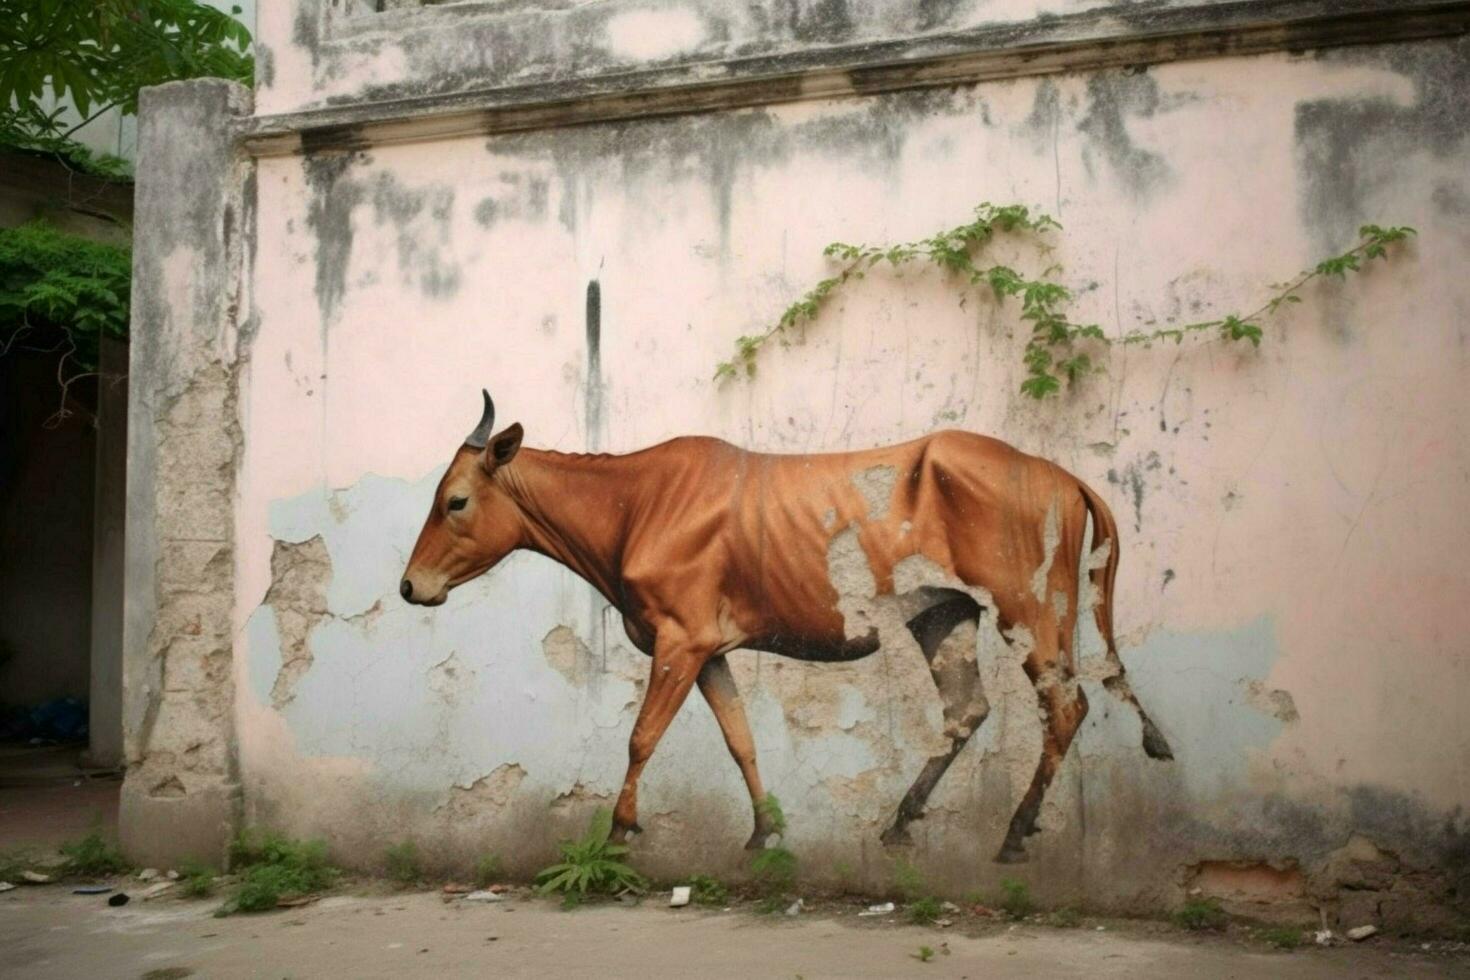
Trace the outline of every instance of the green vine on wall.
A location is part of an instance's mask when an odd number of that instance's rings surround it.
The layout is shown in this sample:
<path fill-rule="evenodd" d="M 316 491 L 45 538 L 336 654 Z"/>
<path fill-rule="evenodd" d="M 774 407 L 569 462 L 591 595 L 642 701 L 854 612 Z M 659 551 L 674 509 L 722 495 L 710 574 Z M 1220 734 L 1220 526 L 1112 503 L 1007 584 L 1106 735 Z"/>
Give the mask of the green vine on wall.
<path fill-rule="evenodd" d="M 754 376 L 759 353 L 769 342 L 811 323 L 838 289 L 884 263 L 896 271 L 913 262 L 926 262 L 963 279 L 968 286 L 988 286 L 998 301 L 1019 297 L 1022 320 L 1031 325 L 1022 359 L 1028 374 L 1020 386 L 1023 393 L 1038 400 L 1053 395 L 1094 369 L 1090 348 L 1151 343 L 1164 340 L 1182 342 L 1187 335 L 1212 331 L 1225 340 L 1261 344 L 1264 321 L 1287 305 L 1301 302 L 1300 290 L 1314 280 L 1326 277 L 1344 278 L 1374 258 L 1388 258 L 1388 247 L 1417 233 L 1411 227 L 1362 226 L 1357 243 L 1344 253 L 1330 257 L 1283 283 L 1272 284 L 1268 300 L 1251 312 L 1150 331 L 1135 331 L 1111 338 L 1096 324 L 1077 324 L 1065 313 L 1074 293 L 1054 278 L 1061 268 L 1053 264 L 1032 279 L 1008 266 L 976 264 L 976 258 L 993 239 L 1002 234 L 1027 234 L 1039 239 L 1046 249 L 1045 234 L 1062 228 L 1051 216 L 1020 205 L 998 205 L 980 203 L 971 222 L 917 241 L 890 245 L 855 245 L 838 242 L 828 245 L 822 254 L 843 264 L 836 274 L 820 281 L 786 309 L 776 323 L 762 333 L 739 337 L 733 357 L 717 365 L 714 377 L 718 381 Z"/>

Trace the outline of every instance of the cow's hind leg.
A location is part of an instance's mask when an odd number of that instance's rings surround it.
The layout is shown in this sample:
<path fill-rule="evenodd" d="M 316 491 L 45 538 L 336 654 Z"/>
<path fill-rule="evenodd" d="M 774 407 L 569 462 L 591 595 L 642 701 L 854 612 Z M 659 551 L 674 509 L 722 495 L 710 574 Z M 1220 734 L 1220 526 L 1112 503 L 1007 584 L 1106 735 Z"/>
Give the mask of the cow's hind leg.
<path fill-rule="evenodd" d="M 1038 647 L 1027 659 L 1024 667 L 1036 690 L 1044 722 L 1042 753 L 1034 777 L 1012 819 L 1004 842 L 996 858 L 999 863 L 1019 863 L 1027 860 L 1023 839 L 1036 832 L 1038 815 L 1046 792 L 1088 710 L 1088 702 L 1070 667 L 1070 655 L 1065 653 L 1062 657 L 1048 656 L 1048 651 Z M 1038 644 L 1046 641 L 1039 637 Z"/>
<path fill-rule="evenodd" d="M 1125 673 L 1124 667 L 1115 649 L 1109 648 L 1106 659 L 1114 672 L 1102 682 L 1104 689 L 1134 709 L 1139 717 L 1142 727 L 1142 746 L 1147 756 L 1159 760 L 1173 760 L 1172 750 L 1164 736 L 1143 708 L 1134 693 Z"/>
<path fill-rule="evenodd" d="M 923 652 L 942 701 L 945 733 L 950 738 L 950 749 L 930 758 L 902 799 L 892 822 L 880 837 L 885 846 L 910 843 L 908 823 L 922 817 L 927 799 L 954 759 L 988 715 L 989 706 L 982 689 L 975 652 L 976 628 L 982 610 L 973 598 L 961 592 L 945 589 L 943 598 L 908 621 L 907 625 Z"/>
<path fill-rule="evenodd" d="M 718 656 L 707 662 L 698 675 L 698 685 L 720 727 L 731 755 L 740 769 L 751 797 L 755 824 L 753 833 L 746 845 L 746 849 L 761 849 L 776 830 L 772 825 L 767 811 L 762 805 L 766 795 L 757 769 L 755 745 L 732 673 L 724 656 Z"/>

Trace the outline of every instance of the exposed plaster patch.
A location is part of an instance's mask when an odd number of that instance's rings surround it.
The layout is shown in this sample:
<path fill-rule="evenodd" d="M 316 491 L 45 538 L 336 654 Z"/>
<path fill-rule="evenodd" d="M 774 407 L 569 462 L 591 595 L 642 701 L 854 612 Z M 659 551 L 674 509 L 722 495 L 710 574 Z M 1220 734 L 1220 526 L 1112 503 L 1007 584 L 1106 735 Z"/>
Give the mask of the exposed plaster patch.
<path fill-rule="evenodd" d="M 518 764 L 505 763 L 467 785 L 452 787 L 446 800 L 436 808 L 436 812 L 444 812 L 455 822 L 470 819 L 484 818 L 488 814 L 498 813 L 508 806 L 527 775 L 525 769 Z"/>
<path fill-rule="evenodd" d="M 885 518 L 890 508 L 898 477 L 897 469 L 890 465 L 876 465 L 851 474 L 852 482 L 864 499 L 869 519 L 877 521 Z"/>
<path fill-rule="evenodd" d="M 1043 545 L 1044 559 L 1033 574 L 1030 585 L 1033 596 L 1039 601 L 1045 601 L 1047 582 L 1056 554 L 1060 539 L 1059 501 L 1054 497 L 1048 508 L 1043 531 Z"/>
<path fill-rule="evenodd" d="M 542 651 L 549 665 L 571 684 L 579 686 L 586 682 L 592 663 L 592 655 L 590 650 L 569 626 L 559 625 L 550 630 L 542 640 Z"/>
<path fill-rule="evenodd" d="M 1293 858 L 1281 861 L 1218 860 L 1204 861 L 1186 870 L 1185 886 L 1188 893 L 1216 899 L 1232 914 L 1267 920 L 1298 919 L 1307 918 L 1313 910 L 1307 902 L 1307 880 Z"/>
<path fill-rule="evenodd" d="M 1268 689 L 1260 680 L 1251 680 L 1245 686 L 1248 699 L 1253 706 L 1284 723 L 1297 722 L 1300 717 L 1290 693 L 1279 689 Z"/>
<path fill-rule="evenodd" d="M 1079 576 L 1078 616 L 1094 611 L 1102 598 L 1101 592 L 1093 581 L 1092 572 L 1105 567 L 1112 550 L 1112 540 L 1107 540 L 1084 556 Z M 1093 539 L 1096 540 L 1097 531 L 1095 526 L 1092 531 Z"/>
<path fill-rule="evenodd" d="M 563 814 L 572 809 L 581 810 L 588 804 L 609 804 L 612 800 L 612 795 L 607 793 L 595 792 L 587 788 L 582 782 L 578 781 L 568 790 L 557 795 L 552 801 L 549 808 L 553 814 Z"/>
<path fill-rule="evenodd" d="M 326 590 L 332 574 L 331 560 L 323 538 L 318 534 L 302 542 L 295 543 L 276 540 L 271 559 L 272 581 L 263 602 L 274 610 L 280 638 L 280 667 L 271 690 L 272 705 L 279 710 L 294 698 L 296 685 L 312 665 L 313 657 L 310 645 L 310 634 L 328 614 Z"/>

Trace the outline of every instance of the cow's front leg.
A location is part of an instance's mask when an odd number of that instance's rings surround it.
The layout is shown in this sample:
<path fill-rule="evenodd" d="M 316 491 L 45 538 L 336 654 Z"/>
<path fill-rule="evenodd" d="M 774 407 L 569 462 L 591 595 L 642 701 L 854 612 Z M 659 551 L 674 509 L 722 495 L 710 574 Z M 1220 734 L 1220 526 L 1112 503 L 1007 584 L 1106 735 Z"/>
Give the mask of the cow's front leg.
<path fill-rule="evenodd" d="M 725 656 L 721 655 L 706 661 L 699 675 L 699 686 L 721 729 L 730 753 L 739 767 L 747 785 L 754 810 L 754 830 L 745 847 L 751 850 L 764 848 L 769 837 L 776 832 L 768 810 L 762 805 L 766 797 L 757 768 L 755 745 L 734 679 Z"/>
<path fill-rule="evenodd" d="M 642 831 L 637 822 L 637 783 L 643 769 L 696 680 L 709 651 L 697 648 L 682 638 L 677 642 L 665 642 L 662 631 L 656 643 L 648 688 L 630 739 L 628 769 L 613 815 L 613 827 L 610 837 L 616 841 L 625 841 L 631 833 Z"/>

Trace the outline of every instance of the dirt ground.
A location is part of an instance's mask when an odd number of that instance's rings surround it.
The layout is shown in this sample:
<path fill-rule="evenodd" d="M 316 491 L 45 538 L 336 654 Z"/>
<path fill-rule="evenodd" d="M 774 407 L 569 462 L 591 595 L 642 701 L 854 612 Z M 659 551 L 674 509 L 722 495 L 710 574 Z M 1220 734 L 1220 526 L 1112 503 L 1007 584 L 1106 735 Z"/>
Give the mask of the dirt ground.
<path fill-rule="evenodd" d="M 1425 952 L 1418 945 L 1374 940 L 1346 947 L 1282 952 L 1227 937 L 1195 936 L 1148 924 L 1086 922 L 1076 929 L 996 923 L 959 932 L 857 917 L 858 906 L 829 906 L 794 917 L 759 915 L 750 909 L 666 908 L 666 894 L 632 905 L 604 904 L 564 912 L 555 903 L 521 892 L 493 905 L 450 900 L 435 892 L 386 892 L 369 886 L 326 897 L 310 905 L 263 914 L 213 918 L 219 900 L 158 899 L 109 908 L 105 896 L 76 896 L 68 883 L 24 887 L 0 894 L 0 976 L 35 978 L 116 978 L 517 977 L 758 977 L 1109 978 L 1278 978 L 1282 980 L 1399 977 L 1423 978 L 1470 977 L 1470 958 L 1463 953 Z M 136 895 L 145 885 L 120 879 L 114 883 Z M 927 963 L 916 958 L 924 945 L 935 951 Z"/>

